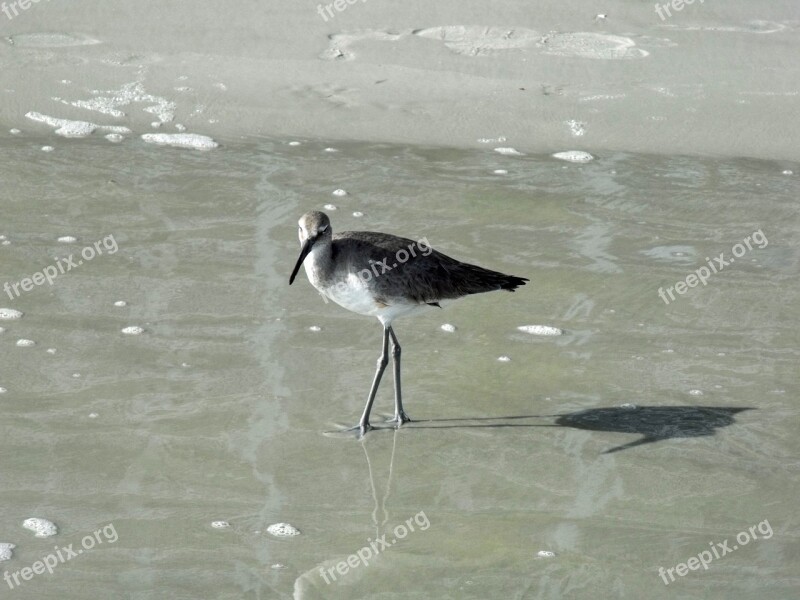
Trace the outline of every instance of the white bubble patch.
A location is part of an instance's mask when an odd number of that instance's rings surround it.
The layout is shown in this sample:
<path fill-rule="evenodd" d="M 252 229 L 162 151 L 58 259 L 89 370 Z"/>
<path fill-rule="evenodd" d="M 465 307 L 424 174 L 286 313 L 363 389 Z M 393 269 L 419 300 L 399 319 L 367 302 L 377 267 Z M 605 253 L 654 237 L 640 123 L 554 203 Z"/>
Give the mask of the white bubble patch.
<path fill-rule="evenodd" d="M 559 152 L 552 155 L 555 158 L 571 162 L 582 163 L 588 162 L 594 159 L 594 156 L 587 152 L 581 151 L 565 151 L 563 152 Z"/>
<path fill-rule="evenodd" d="M 498 147 L 493 150 L 500 154 L 510 156 L 520 156 L 525 155 L 514 148 L 510 147 Z"/>
<path fill-rule="evenodd" d="M 13 320 L 21 318 L 23 316 L 22 312 L 14 309 L 6 308 L 0 308 L 0 319 L 5 320 Z"/>
<path fill-rule="evenodd" d="M 56 118 L 34 111 L 30 111 L 25 115 L 28 119 L 48 125 L 56 128 L 54 134 L 69 138 L 81 138 L 89 136 L 97 129 L 114 133 L 132 133 L 129 128 L 121 126 L 106 126 L 84 121 L 79 121 Z"/>
<path fill-rule="evenodd" d="M 267 532 L 274 536 L 279 537 L 291 537 L 295 536 L 300 535 L 300 531 L 296 528 L 290 524 L 286 523 L 278 523 L 270 525 L 267 529 Z"/>
<path fill-rule="evenodd" d="M 56 535 L 58 532 L 56 525 L 47 519 L 35 517 L 27 518 L 23 523 L 23 527 L 35 533 L 36 537 L 43 537 L 41 538 L 50 537 Z"/>
<path fill-rule="evenodd" d="M 526 325 L 517 327 L 519 331 L 533 335 L 548 336 L 557 336 L 565 334 L 562 329 L 555 327 L 543 325 Z"/>
<path fill-rule="evenodd" d="M 11 543 L 0 543 L 0 562 L 7 561 L 11 559 L 13 555 L 13 551 L 16 547 L 16 545 Z"/>
<path fill-rule="evenodd" d="M 218 143 L 211 138 L 203 135 L 182 133 L 172 134 L 161 133 L 159 134 L 144 134 L 140 137 L 146 142 L 158 145 L 201 150 L 209 150 L 218 147 Z"/>
<path fill-rule="evenodd" d="M 144 329 L 138 326 L 128 326 L 121 330 L 122 333 L 128 335 L 139 335 L 143 333 Z"/>

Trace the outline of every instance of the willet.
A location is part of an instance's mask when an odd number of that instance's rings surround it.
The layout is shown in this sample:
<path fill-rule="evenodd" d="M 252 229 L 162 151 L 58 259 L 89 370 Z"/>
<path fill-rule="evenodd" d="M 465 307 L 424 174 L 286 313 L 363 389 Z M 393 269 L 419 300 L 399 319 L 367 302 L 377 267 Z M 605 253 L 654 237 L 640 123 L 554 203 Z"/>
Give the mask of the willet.
<path fill-rule="evenodd" d="M 424 237 L 417 241 L 384 233 L 361 231 L 333 234 L 329 218 L 323 212 L 313 211 L 303 215 L 299 221 L 300 254 L 289 280 L 291 286 L 302 264 L 311 284 L 326 298 L 353 312 L 378 318 L 384 329 L 381 354 L 363 413 L 358 426 L 354 427 L 360 438 L 370 430 L 369 416 L 381 379 L 389 360 L 389 346 L 390 338 L 394 368 L 395 414 L 389 423 L 399 426 L 411 420 L 404 411 L 402 403 L 400 368 L 401 349 L 391 324 L 397 317 L 440 306 L 439 302 L 478 293 L 500 290 L 513 291 L 529 280 L 458 261 L 434 250 Z"/>

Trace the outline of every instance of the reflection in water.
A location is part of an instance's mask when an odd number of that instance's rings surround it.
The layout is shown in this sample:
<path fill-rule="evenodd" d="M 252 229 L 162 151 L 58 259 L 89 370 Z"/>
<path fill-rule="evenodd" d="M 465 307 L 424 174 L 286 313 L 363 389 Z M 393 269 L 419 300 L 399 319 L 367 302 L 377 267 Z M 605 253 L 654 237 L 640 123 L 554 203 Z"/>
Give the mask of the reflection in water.
<path fill-rule="evenodd" d="M 372 519 L 376 532 L 376 539 L 381 536 L 380 529 L 388 522 L 389 518 L 388 512 L 386 509 L 386 502 L 390 494 L 393 475 L 393 469 L 398 431 L 395 429 L 393 433 L 392 448 L 386 485 L 384 494 L 380 502 L 378 500 L 376 486 L 368 449 L 367 448 L 366 440 L 362 440 L 362 447 L 365 454 L 374 503 L 374 508 L 372 514 Z M 383 514 L 383 520 L 379 523 L 377 517 L 379 507 Z"/>

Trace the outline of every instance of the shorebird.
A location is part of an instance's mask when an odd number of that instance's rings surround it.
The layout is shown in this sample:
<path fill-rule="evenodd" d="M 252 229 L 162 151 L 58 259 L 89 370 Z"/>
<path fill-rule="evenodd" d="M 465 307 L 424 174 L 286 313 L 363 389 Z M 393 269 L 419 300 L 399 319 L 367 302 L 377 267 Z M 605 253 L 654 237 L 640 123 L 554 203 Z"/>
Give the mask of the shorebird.
<path fill-rule="evenodd" d="M 424 237 L 417 241 L 380 232 L 348 231 L 334 235 L 328 215 L 317 210 L 303 215 L 298 221 L 301 250 L 289 280 L 291 286 L 302 264 L 310 282 L 322 296 L 355 313 L 377 317 L 384 329 L 381 354 L 363 413 L 358 425 L 352 428 L 360 439 L 372 428 L 369 421 L 371 409 L 382 377 L 389 360 L 390 340 L 394 370 L 395 415 L 388 423 L 398 426 L 410 421 L 403 408 L 402 401 L 400 371 L 401 348 L 391 324 L 397 317 L 440 306 L 440 301 L 455 299 L 468 295 L 498 290 L 514 291 L 530 279 L 508 275 L 456 260 L 433 249 Z"/>

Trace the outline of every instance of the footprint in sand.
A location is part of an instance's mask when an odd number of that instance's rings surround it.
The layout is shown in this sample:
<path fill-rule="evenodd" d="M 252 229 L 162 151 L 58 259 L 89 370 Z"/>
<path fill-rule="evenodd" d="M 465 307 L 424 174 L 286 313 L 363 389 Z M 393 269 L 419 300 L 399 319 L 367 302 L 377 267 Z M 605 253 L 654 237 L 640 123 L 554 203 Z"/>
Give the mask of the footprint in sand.
<path fill-rule="evenodd" d="M 506 51 L 533 48 L 547 55 L 608 60 L 643 58 L 649 55 L 647 51 L 637 48 L 634 40 L 628 37 L 586 32 L 559 33 L 555 32 L 543 35 L 532 29 L 487 26 L 439 26 L 430 28 L 393 32 L 378 30 L 366 30 L 329 35 L 329 47 L 319 55 L 322 60 L 351 60 L 356 57 L 351 48 L 356 43 L 369 40 L 396 42 L 414 36 L 442 42 L 448 49 L 457 54 L 471 57 L 484 56 Z"/>

